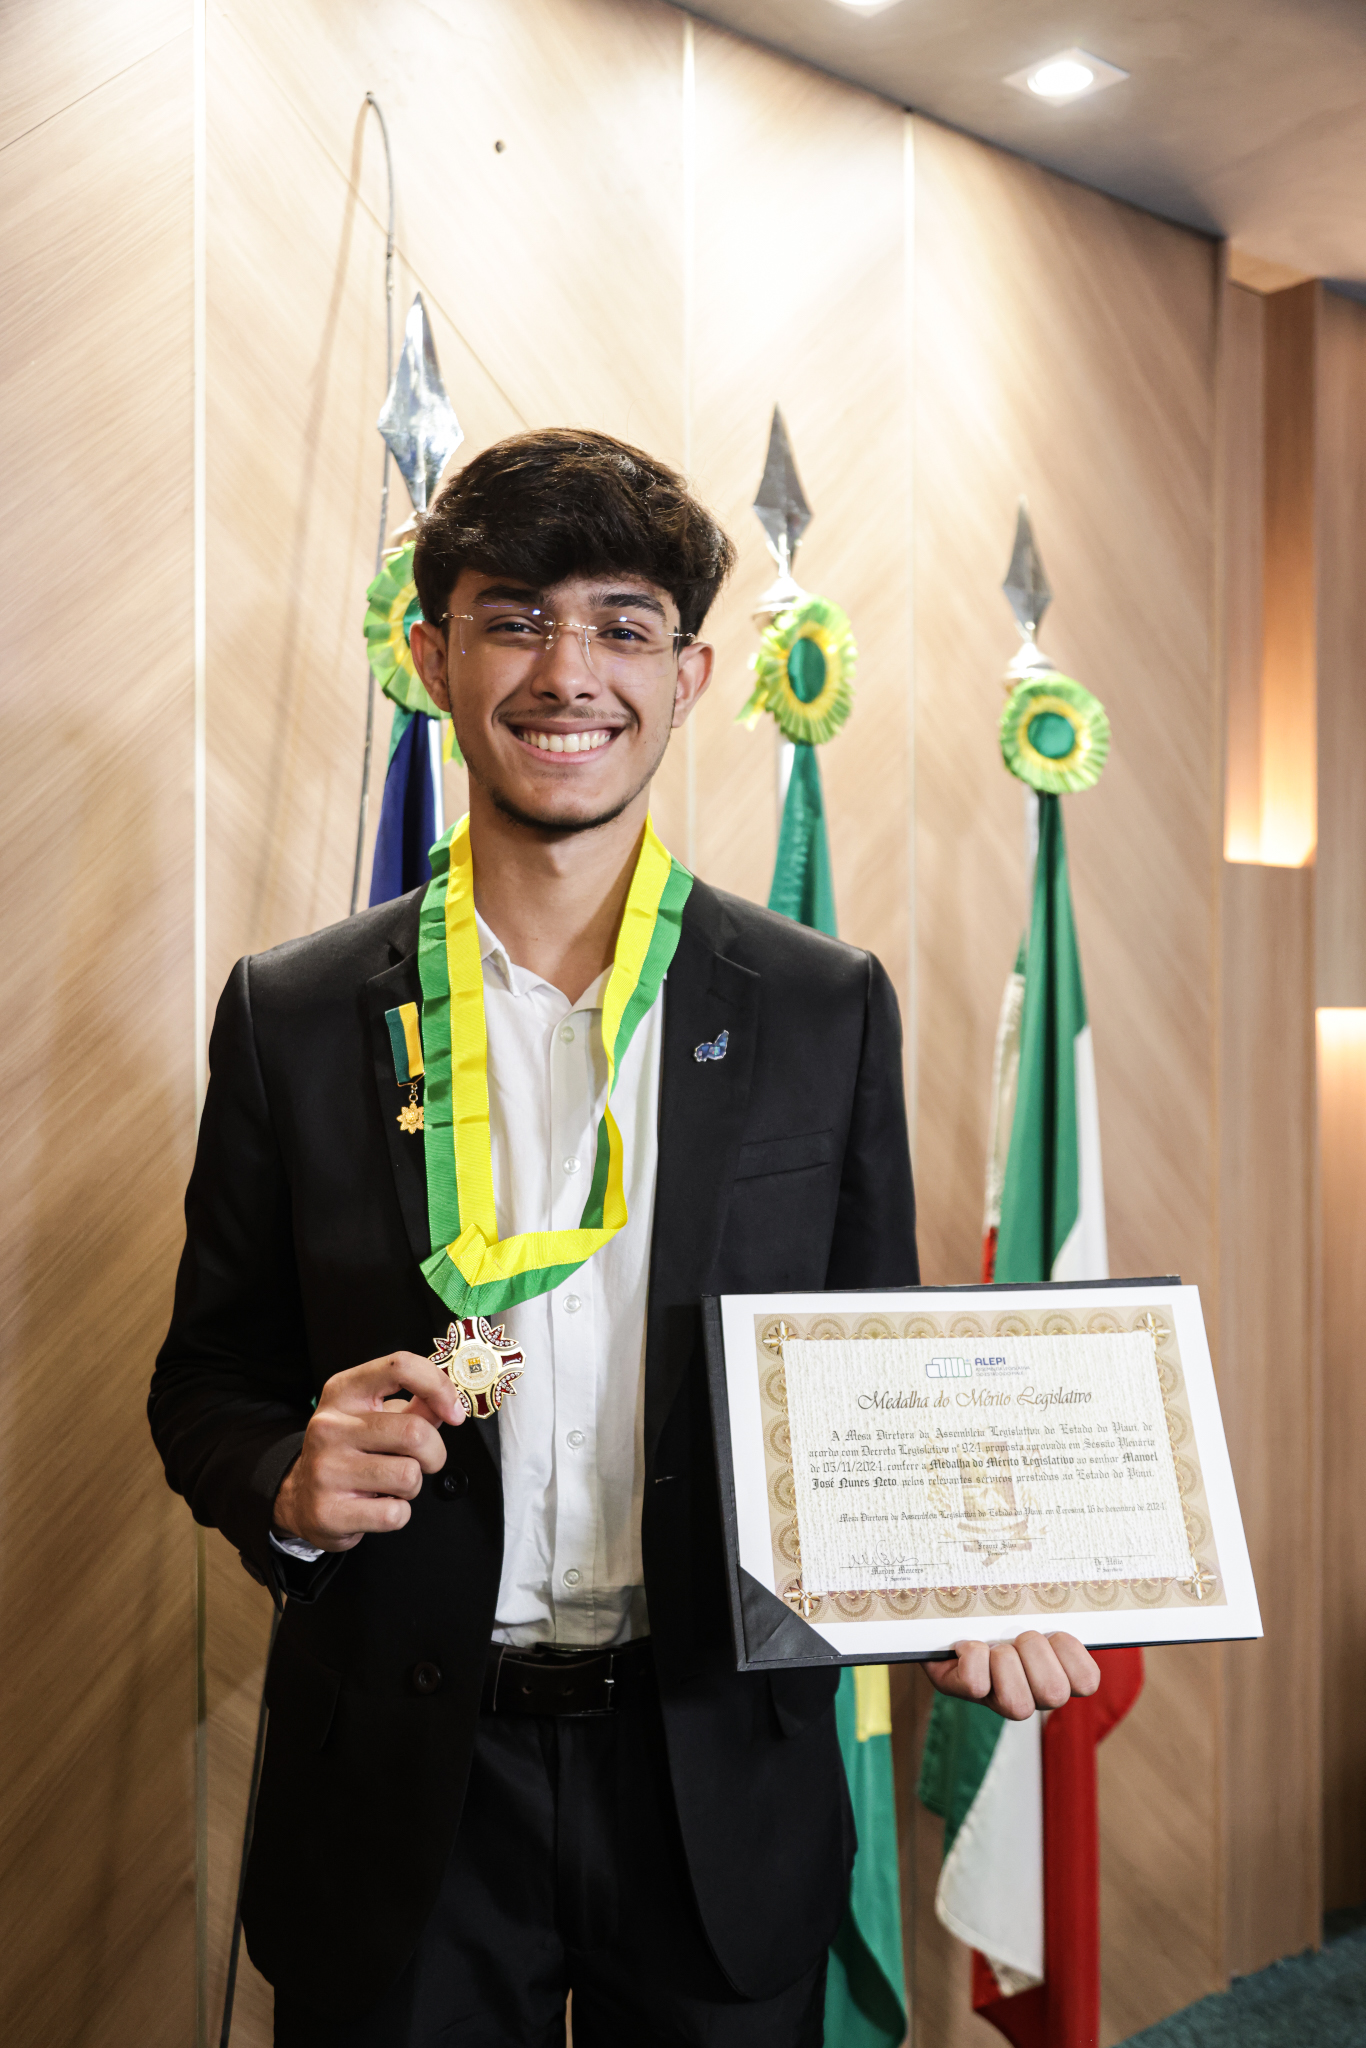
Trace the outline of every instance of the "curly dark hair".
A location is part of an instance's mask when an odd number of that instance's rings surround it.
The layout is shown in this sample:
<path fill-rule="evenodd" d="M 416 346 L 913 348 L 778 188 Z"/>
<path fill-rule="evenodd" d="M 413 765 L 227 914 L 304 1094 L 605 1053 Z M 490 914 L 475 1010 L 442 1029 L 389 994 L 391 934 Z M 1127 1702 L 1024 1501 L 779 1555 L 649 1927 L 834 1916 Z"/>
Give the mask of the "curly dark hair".
<path fill-rule="evenodd" d="M 641 451 L 604 434 L 584 430 L 549 429 L 513 436 L 487 448 L 451 477 L 418 523 L 413 572 L 425 619 L 442 622 L 455 584 L 465 568 L 509 575 L 540 590 L 571 576 L 616 572 L 643 576 L 673 597 L 684 634 L 696 634 L 735 559 L 735 547 L 707 511 L 690 494 L 682 476 Z"/>

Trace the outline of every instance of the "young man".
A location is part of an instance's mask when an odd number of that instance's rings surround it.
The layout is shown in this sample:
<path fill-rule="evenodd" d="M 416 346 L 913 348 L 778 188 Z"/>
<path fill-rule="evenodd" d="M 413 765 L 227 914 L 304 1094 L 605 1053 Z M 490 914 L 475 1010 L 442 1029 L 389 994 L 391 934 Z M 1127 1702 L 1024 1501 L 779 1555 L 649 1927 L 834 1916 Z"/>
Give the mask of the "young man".
<path fill-rule="evenodd" d="M 470 819 L 435 856 L 433 887 L 238 965 L 220 1004 L 172 1326 L 154 1376 L 149 1412 L 169 1480 L 286 1605 L 269 1677 L 270 1727 L 245 1899 L 248 1948 L 276 1989 L 276 2040 L 287 2048 L 495 2048 L 559 2042 L 571 1987 L 576 2045 L 705 2043 L 784 2048 L 820 2041 L 825 1951 L 844 1903 L 854 1841 L 832 1713 L 835 1670 L 737 1675 L 731 1642 L 698 1310 L 704 1292 L 913 1285 L 917 1272 L 895 996 L 877 960 L 691 880 L 661 849 L 647 821 L 650 778 L 711 676 L 712 650 L 696 637 L 734 551 L 673 472 L 603 435 L 525 434 L 475 457 L 440 494 L 418 533 L 415 660 L 433 697 L 451 710 L 470 775 Z M 1028 1636 L 1015 1647 L 964 1646 L 935 1682 L 1017 1717 L 1095 1688 L 1095 1665 L 1071 1638 Z M 474 1419 L 429 1352 L 454 1316 L 504 1324 L 505 1350 L 472 1361 L 471 1409 L 494 1371 L 520 1371 L 498 1412 Z"/>

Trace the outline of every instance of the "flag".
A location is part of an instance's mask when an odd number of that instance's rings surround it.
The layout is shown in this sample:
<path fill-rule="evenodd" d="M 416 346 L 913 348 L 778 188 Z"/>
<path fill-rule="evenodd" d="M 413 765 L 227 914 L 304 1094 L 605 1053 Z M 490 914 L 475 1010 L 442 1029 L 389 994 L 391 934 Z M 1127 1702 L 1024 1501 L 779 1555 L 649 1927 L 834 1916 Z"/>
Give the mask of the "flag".
<path fill-rule="evenodd" d="M 1001 1282 L 1052 1280 L 1082 1282 L 1109 1277 L 1094 1062 L 1069 886 L 1059 796 L 1040 795 L 1039 833 L 1020 1025 L 1019 1074 L 1005 1170 L 994 1278 Z"/>
<path fill-rule="evenodd" d="M 828 2048 L 898 2048 L 907 2031 L 891 1732 L 890 1690 L 887 1666 L 856 1666 L 843 1669 L 836 1699 L 837 1728 L 857 1827 L 858 1845 L 848 1903 L 830 1952 L 826 1994 L 824 2038 Z"/>
<path fill-rule="evenodd" d="M 443 726 L 449 731 L 449 722 L 395 705 L 389 756 L 374 850 L 369 901 L 372 906 L 392 899 L 430 881 L 429 849 L 444 829 L 442 786 Z"/>
<path fill-rule="evenodd" d="M 922 1802 L 945 1818 L 945 1855 L 935 1902 L 940 1921 L 973 1949 L 973 2006 L 1020 2048 L 1092 2048 L 1099 2026 L 1098 1848 L 1094 1748 L 1132 1705 L 1142 1684 L 1141 1651 L 1100 1650 L 1101 1688 L 1090 1700 L 1075 1699 L 1046 1719 L 1007 1724 L 978 1704 L 937 1697 L 927 1735 L 919 1789 Z M 1104 1279 L 1108 1268 L 1094 1062 L 1068 879 L 1059 797 L 1043 793 L 1038 800 L 1038 842 L 1029 932 L 1006 988 L 996 1043 L 983 1276 L 999 1283 Z"/>
<path fill-rule="evenodd" d="M 782 816 L 776 860 L 768 907 L 830 936 L 836 936 L 835 907 L 820 774 L 814 745 L 799 742 L 792 744 L 792 762 Z"/>
<path fill-rule="evenodd" d="M 889 1682 L 886 1666 L 856 1666 L 843 1669 L 836 1697 L 837 1729 L 859 1841 L 848 1902 L 829 1954 L 824 2038 L 828 2048 L 898 2048 L 907 2032 Z M 820 778 L 814 745 L 795 742 L 768 907 L 829 935 L 836 936 L 834 897 Z"/>

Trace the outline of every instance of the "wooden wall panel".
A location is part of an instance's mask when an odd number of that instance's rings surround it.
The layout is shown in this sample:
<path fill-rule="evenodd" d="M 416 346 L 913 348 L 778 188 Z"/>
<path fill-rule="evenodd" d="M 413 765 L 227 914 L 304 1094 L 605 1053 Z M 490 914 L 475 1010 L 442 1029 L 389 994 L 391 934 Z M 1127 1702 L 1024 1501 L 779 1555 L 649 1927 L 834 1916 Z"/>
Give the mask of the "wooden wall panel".
<path fill-rule="evenodd" d="M 165 1323 L 194 1118 L 192 946 L 191 85 L 188 8 L 132 4 L 115 12 L 59 2 L 45 9 L 7 9 L 0 30 L 0 403 L 9 486 L 1 515 L 8 575 L 0 607 L 8 667 L 0 740 L 6 977 L 0 1008 L 4 1182 L 0 1244 L 5 1684 L 0 1689 L 0 2035 L 7 2043 L 180 2048 L 194 2035 L 194 1561 L 189 1516 L 165 1487 L 144 1423 L 146 1381 Z"/>
<path fill-rule="evenodd" d="M 1360 542 L 1366 522 L 1366 308 L 1326 291 L 1319 305 L 1316 393 L 1317 407 L 1318 846 L 1314 882 L 1316 1000 L 1319 1005 L 1319 1111 L 1323 1376 L 1324 1706 L 1324 1904 L 1333 1909 L 1366 1899 L 1366 1767 L 1360 1735 L 1360 1704 L 1366 1671 L 1366 1551 L 1361 1538 L 1360 1475 L 1366 1456 L 1366 1411 L 1359 1360 L 1359 1334 L 1366 1315 L 1366 838 L 1366 697 L 1361 685 L 1366 613 Z"/>
<path fill-rule="evenodd" d="M 697 487 L 740 547 L 740 563 L 708 629 L 718 648 L 717 677 L 697 716 L 697 866 L 706 879 L 760 902 L 768 900 L 777 841 L 776 735 L 769 718 L 749 733 L 734 722 L 753 685 L 747 662 L 759 641 L 751 610 L 776 573 L 751 505 L 762 473 L 773 406 L 781 402 L 813 519 L 795 564 L 798 581 L 850 613 L 859 647 L 856 709 L 844 730 L 821 750 L 840 935 L 879 953 L 906 1007 L 910 924 L 910 646 L 907 559 L 911 453 L 905 369 L 906 118 L 888 104 L 701 24 L 696 31 L 697 239 L 692 454 Z"/>
<path fill-rule="evenodd" d="M 1263 651 L 1262 586 L 1264 546 L 1264 301 L 1258 293 L 1226 283 L 1220 295 L 1219 378 L 1219 523 L 1217 536 L 1226 706 L 1224 848 L 1228 860 L 1259 861 L 1262 833 L 1262 685 Z"/>
<path fill-rule="evenodd" d="M 1214 1065 L 1221 710 L 1211 655 L 1215 253 L 1211 245 L 924 121 L 916 123 L 916 601 L 919 1161 L 926 1277 L 961 1282 L 977 1272 L 992 1046 L 1000 994 L 1025 918 L 1024 794 L 1002 768 L 995 739 L 1003 668 L 1017 641 L 1000 584 L 1010 552 L 1017 497 L 1026 493 L 1055 598 L 1040 637 L 1048 652 L 1106 702 L 1115 736 L 1101 791 L 1066 803 L 1072 881 L 1096 1045 L 1113 1273 L 1177 1272 L 1213 1287 Z M 1214 1651 L 1150 1651 L 1145 1695 L 1101 1753 L 1105 2039 L 1114 2041 L 1220 1982 Z M 922 1909 L 918 1948 L 926 1987 L 937 1937 Z"/>
<path fill-rule="evenodd" d="M 1240 1974 L 1319 1941 L 1321 1929 L 1321 1703 L 1319 1394 L 1314 1296 L 1314 1084 L 1312 871 L 1230 864 L 1224 871 L 1221 1204 L 1223 1247 L 1218 1378 L 1229 1448 L 1262 1613 L 1264 1640 L 1223 1649 L 1224 1730 L 1225 1969 Z"/>
<path fill-rule="evenodd" d="M 1321 288 L 1313 282 L 1270 294 L 1263 303 L 1264 400 L 1264 565 L 1262 599 L 1262 860 L 1279 865 L 1300 866 L 1313 857 L 1316 838 L 1316 678 L 1315 425 L 1316 334 Z"/>
<path fill-rule="evenodd" d="M 1320 1010 L 1318 1022 L 1319 1147 L 1321 1164 L 1323 1444 L 1323 1830 L 1324 1906 L 1329 1909 L 1359 1905 L 1366 1897 L 1366 1746 L 1362 1740 L 1362 1700 L 1366 1693 L 1366 1519 L 1361 1512 L 1362 1474 L 1366 1467 L 1366 1378 L 1361 1369 L 1361 1331 L 1366 1325 L 1366 1011 Z"/>
<path fill-rule="evenodd" d="M 1320 300 L 1318 321 L 1316 478 L 1317 594 L 1318 839 L 1315 908 L 1316 1002 L 1323 1007 L 1366 1007 L 1366 692 L 1361 685 L 1366 653 L 1366 578 L 1362 572 L 1363 535 L 1366 531 L 1366 307 L 1325 290 Z"/>

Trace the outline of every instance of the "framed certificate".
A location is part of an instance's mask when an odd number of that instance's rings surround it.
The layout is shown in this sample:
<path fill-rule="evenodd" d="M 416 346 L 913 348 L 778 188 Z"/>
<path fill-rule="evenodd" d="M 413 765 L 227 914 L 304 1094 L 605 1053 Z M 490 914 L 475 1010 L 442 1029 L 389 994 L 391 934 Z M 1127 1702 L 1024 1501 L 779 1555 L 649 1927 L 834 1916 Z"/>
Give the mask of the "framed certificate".
<path fill-rule="evenodd" d="M 950 1655 L 955 1641 L 1066 1629 L 1090 1647 L 1258 1637 L 1262 1632 L 1197 1290 L 1171 1279 L 1086 1284 L 709 1297 L 704 1322 L 738 1668 L 892 1661 Z"/>

